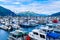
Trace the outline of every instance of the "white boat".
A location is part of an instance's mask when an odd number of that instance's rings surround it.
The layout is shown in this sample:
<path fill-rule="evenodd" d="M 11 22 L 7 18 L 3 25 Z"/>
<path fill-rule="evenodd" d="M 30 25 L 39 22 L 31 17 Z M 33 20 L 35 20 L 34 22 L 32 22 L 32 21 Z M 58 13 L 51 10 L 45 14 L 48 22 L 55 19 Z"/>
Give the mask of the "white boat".
<path fill-rule="evenodd" d="M 48 27 L 53 29 L 53 31 L 58 32 L 60 33 L 60 24 L 59 23 L 55 24 L 57 23 L 50 23 L 52 24 L 47 24 L 47 26 L 50 26 Z"/>
<path fill-rule="evenodd" d="M 21 27 L 19 25 L 15 24 L 13 24 L 12 27 L 14 29 L 19 29 Z"/>
<path fill-rule="evenodd" d="M 25 40 L 26 36 L 27 36 L 27 32 L 20 30 L 16 30 L 12 32 L 11 31 L 8 39 L 9 40 Z"/>
<path fill-rule="evenodd" d="M 33 22 L 27 22 L 29 23 L 25 22 L 19 25 L 22 26 L 20 27 L 26 28 L 38 26 L 39 25 Z"/>
<path fill-rule="evenodd" d="M 11 25 L 5 26 L 7 25 L 4 25 L 0 26 L 0 28 L 5 30 L 8 31 L 12 31 L 13 30 Z"/>
<path fill-rule="evenodd" d="M 40 28 L 40 29 L 46 32 L 50 32 L 53 31 L 53 28 L 51 28 L 48 26 L 43 27 L 45 26 L 41 27 Z"/>
<path fill-rule="evenodd" d="M 33 31 L 29 33 L 29 36 L 35 40 L 46 40 L 47 36 L 46 37 L 47 33 L 52 32 L 53 32 L 53 28 L 51 28 L 48 26 L 41 25 L 41 27 L 37 29 L 31 30 Z"/>
<path fill-rule="evenodd" d="M 38 29 L 34 29 L 33 31 L 29 33 L 29 36 L 34 40 L 46 40 L 46 35 L 45 31 L 43 31 Z"/>
<path fill-rule="evenodd" d="M 40 27 L 40 29 L 46 32 L 47 36 L 47 38 L 45 39 L 49 40 L 47 39 L 52 40 L 59 40 L 60 38 L 60 28 L 59 30 L 60 25 L 59 27 L 57 23 L 55 29 L 51 24 L 52 28 L 51 28 L 48 26 L 44 27 Z M 59 28 L 56 28 L 57 27 Z"/>

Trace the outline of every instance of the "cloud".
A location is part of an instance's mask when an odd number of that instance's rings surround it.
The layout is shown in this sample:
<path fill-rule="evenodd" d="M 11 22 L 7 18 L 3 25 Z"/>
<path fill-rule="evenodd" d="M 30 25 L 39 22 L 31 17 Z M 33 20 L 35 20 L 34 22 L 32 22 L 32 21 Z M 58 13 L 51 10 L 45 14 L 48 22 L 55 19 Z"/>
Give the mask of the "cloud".
<path fill-rule="evenodd" d="M 0 0 L 0 2 L 10 2 L 10 0 Z"/>
<path fill-rule="evenodd" d="M 34 2 L 30 3 L 31 4 L 25 5 L 21 3 L 21 2 L 25 2 L 26 0 L 23 1 L 22 0 L 17 0 L 16 2 L 14 2 L 12 4 L 19 4 L 20 6 L 16 6 L 16 5 L 0 5 L 8 9 L 12 10 L 13 12 L 15 12 L 15 13 L 24 12 L 24 11 L 32 11 L 32 12 L 35 12 L 40 14 L 41 13 L 41 14 L 49 14 L 49 15 L 53 13 L 60 12 L 60 1 L 58 0 L 58 1 L 55 0 L 56 1 L 48 0 L 48 3 L 47 2 L 44 3 L 43 1 L 42 3 L 36 2 L 35 0 Z M 31 2 L 31 0 L 29 0 Z M 28 0 L 27 0 L 28 3 Z M 19 2 L 18 2 L 19 1 Z M 21 2 L 20 2 L 21 1 Z"/>
<path fill-rule="evenodd" d="M 7 1 L 5 0 L 0 0 L 2 2 Z"/>
<path fill-rule="evenodd" d="M 17 0 L 15 1 L 26 2 L 30 2 L 35 0 Z"/>
<path fill-rule="evenodd" d="M 20 2 L 14 2 L 11 4 L 20 4 Z"/>

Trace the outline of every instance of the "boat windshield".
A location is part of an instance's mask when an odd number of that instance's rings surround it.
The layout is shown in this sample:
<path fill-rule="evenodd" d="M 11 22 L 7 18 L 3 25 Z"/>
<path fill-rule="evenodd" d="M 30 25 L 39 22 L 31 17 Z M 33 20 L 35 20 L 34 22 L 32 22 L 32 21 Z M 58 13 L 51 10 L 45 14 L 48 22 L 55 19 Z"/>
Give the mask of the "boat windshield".
<path fill-rule="evenodd" d="M 22 36 L 19 35 L 11 35 L 16 38 L 17 37 L 18 38 Z"/>
<path fill-rule="evenodd" d="M 45 35 L 40 34 L 40 37 L 45 39 Z"/>
<path fill-rule="evenodd" d="M 33 32 L 33 34 L 38 35 L 38 33 L 37 32 Z"/>

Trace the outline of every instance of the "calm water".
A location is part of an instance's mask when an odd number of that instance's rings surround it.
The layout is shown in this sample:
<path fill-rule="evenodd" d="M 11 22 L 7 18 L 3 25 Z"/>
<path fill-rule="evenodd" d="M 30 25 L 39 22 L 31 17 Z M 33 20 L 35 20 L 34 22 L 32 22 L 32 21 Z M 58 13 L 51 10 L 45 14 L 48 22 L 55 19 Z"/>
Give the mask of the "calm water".
<path fill-rule="evenodd" d="M 0 40 L 7 40 L 9 36 L 9 33 L 8 32 L 1 29 L 0 30 Z M 22 29 L 28 32 L 31 32 L 34 28 L 34 27 L 32 28 L 24 28 Z M 39 27 L 41 26 L 37 26 L 37 29 Z M 36 28 L 36 27 L 35 27 L 35 28 Z"/>
<path fill-rule="evenodd" d="M 39 26 L 41 25 L 35 27 L 29 28 L 23 28 L 24 31 L 31 32 L 33 29 L 41 27 Z"/>
<path fill-rule="evenodd" d="M 0 30 L 0 40 L 7 40 L 9 33 L 1 29 Z"/>

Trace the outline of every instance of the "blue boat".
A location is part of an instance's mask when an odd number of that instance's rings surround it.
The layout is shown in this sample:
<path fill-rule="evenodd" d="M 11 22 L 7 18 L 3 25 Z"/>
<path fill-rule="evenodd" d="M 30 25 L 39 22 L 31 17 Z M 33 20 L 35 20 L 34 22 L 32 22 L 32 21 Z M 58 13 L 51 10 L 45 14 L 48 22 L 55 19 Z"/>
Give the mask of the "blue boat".
<path fill-rule="evenodd" d="M 60 40 L 60 34 L 55 32 L 51 32 L 47 33 L 47 35 L 49 38 L 56 39 Z"/>

